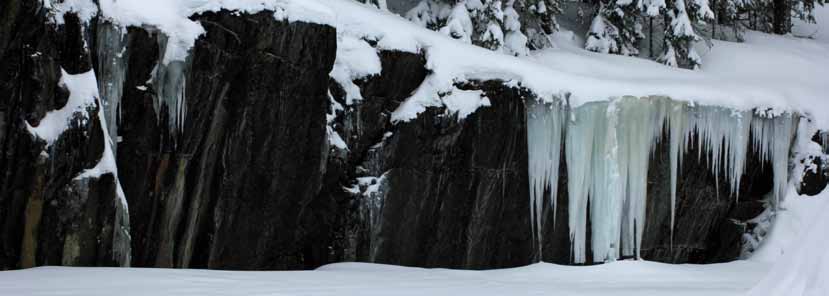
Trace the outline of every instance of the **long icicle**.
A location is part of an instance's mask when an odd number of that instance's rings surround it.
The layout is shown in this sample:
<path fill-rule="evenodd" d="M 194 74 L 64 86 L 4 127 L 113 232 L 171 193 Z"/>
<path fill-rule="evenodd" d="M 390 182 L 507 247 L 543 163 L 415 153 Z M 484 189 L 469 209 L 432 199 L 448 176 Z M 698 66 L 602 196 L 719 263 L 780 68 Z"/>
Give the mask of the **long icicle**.
<path fill-rule="evenodd" d="M 572 111 L 572 116 L 567 129 L 565 145 L 568 177 L 568 192 L 569 196 L 568 209 L 568 224 L 570 230 L 572 261 L 576 263 L 584 263 L 586 259 L 586 226 L 588 201 L 594 172 L 592 165 L 596 153 L 603 150 L 600 144 L 596 143 L 597 135 L 605 135 L 607 102 L 585 104 Z"/>
<path fill-rule="evenodd" d="M 677 185 L 678 171 L 682 164 L 682 159 L 687 150 L 688 135 L 688 118 L 687 111 L 688 105 L 683 102 L 674 102 L 669 100 L 666 104 L 670 110 L 668 110 L 668 124 L 670 141 L 669 145 L 670 161 L 671 194 L 670 199 L 671 212 L 670 223 L 670 246 L 673 250 L 673 241 L 675 224 L 677 191 Z"/>
<path fill-rule="evenodd" d="M 550 104 L 530 100 L 527 104 L 527 132 L 528 154 L 530 161 L 528 166 L 530 179 L 530 213 L 534 228 L 535 237 L 540 257 L 542 249 L 542 228 L 543 200 L 545 191 L 550 192 L 550 204 L 552 208 L 555 221 L 556 203 L 557 198 L 560 160 L 563 134 L 565 122 L 565 110 L 561 103 L 557 102 Z"/>

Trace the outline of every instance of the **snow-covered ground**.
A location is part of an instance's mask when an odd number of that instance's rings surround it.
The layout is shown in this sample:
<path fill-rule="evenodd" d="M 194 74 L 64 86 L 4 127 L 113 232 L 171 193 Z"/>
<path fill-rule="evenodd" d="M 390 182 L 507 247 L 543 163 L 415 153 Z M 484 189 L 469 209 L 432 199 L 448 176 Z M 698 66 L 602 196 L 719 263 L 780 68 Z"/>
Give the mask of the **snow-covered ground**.
<path fill-rule="evenodd" d="M 809 38 L 826 43 L 829 43 L 829 24 L 826 23 L 829 22 L 829 4 L 815 7 L 814 16 L 818 23 L 810 23 L 798 20 L 793 21 L 794 26 L 792 30 L 794 36 Z"/>
<path fill-rule="evenodd" d="M 759 279 L 767 268 L 765 264 L 753 262 L 743 262 L 710 266 L 671 265 L 647 262 L 632 262 L 624 261 L 593 267 L 573 267 L 539 264 L 511 269 L 484 271 L 463 271 L 440 269 L 425 269 L 354 263 L 333 264 L 314 271 L 280 272 L 238 272 L 195 270 L 42 267 L 28 270 L 0 272 L 0 295 L 70 295 L 74 296 L 117 295 L 174 295 L 179 296 L 240 295 L 366 295 L 416 295 L 619 295 L 645 296 L 654 295 L 741 295 Z"/>

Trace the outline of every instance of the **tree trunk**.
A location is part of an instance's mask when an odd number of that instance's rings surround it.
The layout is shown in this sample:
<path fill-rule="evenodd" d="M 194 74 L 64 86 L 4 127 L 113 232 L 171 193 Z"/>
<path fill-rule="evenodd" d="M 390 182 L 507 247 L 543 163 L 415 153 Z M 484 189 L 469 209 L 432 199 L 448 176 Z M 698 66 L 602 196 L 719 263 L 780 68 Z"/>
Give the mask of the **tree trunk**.
<path fill-rule="evenodd" d="M 773 29 L 774 34 L 785 34 L 789 32 L 790 24 L 790 4 L 788 0 L 774 0 L 773 5 Z"/>

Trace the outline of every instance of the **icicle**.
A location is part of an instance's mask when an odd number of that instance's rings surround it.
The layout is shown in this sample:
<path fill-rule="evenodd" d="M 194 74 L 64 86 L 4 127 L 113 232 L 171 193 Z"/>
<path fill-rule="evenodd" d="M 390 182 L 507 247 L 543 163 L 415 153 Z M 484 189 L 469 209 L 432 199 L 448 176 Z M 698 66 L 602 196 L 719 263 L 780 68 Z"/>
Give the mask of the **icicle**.
<path fill-rule="evenodd" d="M 667 112 L 669 133 L 670 173 L 671 196 L 670 197 L 671 214 L 670 221 L 670 237 L 671 249 L 673 246 L 673 237 L 675 224 L 676 204 L 676 198 L 678 171 L 681 165 L 682 158 L 687 151 L 688 133 L 688 105 L 685 103 L 672 101 L 668 100 L 667 107 Z"/>
<path fill-rule="evenodd" d="M 558 179 L 562 142 L 566 115 L 564 107 L 558 102 L 551 104 L 533 101 L 527 103 L 527 136 L 529 164 L 530 190 L 530 212 L 540 255 L 542 240 L 542 224 L 543 200 L 545 191 L 550 192 L 550 204 L 555 215 L 558 186 Z"/>
<path fill-rule="evenodd" d="M 126 76 L 128 57 L 126 33 L 120 27 L 108 22 L 103 21 L 98 24 L 97 38 L 98 76 L 98 85 L 103 103 L 104 115 L 108 124 L 107 128 L 112 139 L 115 141 L 112 146 L 114 154 L 116 152 L 118 133 L 118 116 L 123 90 L 123 86 Z"/>
<path fill-rule="evenodd" d="M 613 260 L 618 258 L 618 247 L 621 228 L 619 224 L 622 220 L 622 213 L 625 201 L 621 195 L 625 190 L 625 184 L 622 178 L 626 151 L 619 144 L 621 139 L 617 134 L 617 124 L 620 118 L 621 107 L 619 101 L 614 100 L 605 105 L 606 110 L 602 112 L 600 104 L 594 107 L 591 114 L 584 119 L 592 120 L 595 124 L 595 128 L 593 136 L 593 153 L 591 169 L 587 170 L 592 174 L 589 194 L 591 226 L 592 252 L 595 261 Z M 577 150 L 572 150 L 577 154 Z"/>
<path fill-rule="evenodd" d="M 165 56 L 160 60 L 165 62 L 159 62 L 153 72 L 152 83 L 156 90 L 156 99 L 154 103 L 154 107 L 159 120 L 161 120 L 161 113 L 164 105 L 167 109 L 167 115 L 170 132 L 174 135 L 183 128 L 186 112 L 185 92 L 186 88 L 186 76 L 189 71 L 191 63 L 191 58 L 187 57 L 185 61 L 173 60 L 168 60 Z M 168 37 L 160 33 L 158 37 L 159 52 L 167 54 Z"/>
<path fill-rule="evenodd" d="M 620 254 L 630 256 L 640 249 L 644 226 L 647 195 L 647 168 L 653 144 L 661 135 L 666 114 L 661 100 L 641 99 L 632 96 L 610 102 L 588 104 L 575 109 L 574 118 L 567 130 L 568 187 L 570 195 L 570 226 L 572 242 L 573 262 L 582 263 L 586 260 L 585 241 L 588 199 L 590 206 L 592 253 L 597 262 L 615 260 Z"/>
<path fill-rule="evenodd" d="M 740 182 L 746 168 L 750 136 L 754 136 L 756 148 L 764 159 L 771 161 L 775 175 L 774 193 L 776 201 L 785 193 L 788 177 L 788 157 L 794 122 L 792 114 L 772 118 L 758 118 L 751 112 L 711 106 L 692 106 L 663 97 L 636 98 L 625 97 L 609 101 L 589 103 L 571 110 L 569 121 L 561 121 L 565 114 L 559 107 L 533 103 L 528 108 L 528 137 L 531 210 L 536 236 L 540 237 L 540 219 L 543 196 L 548 189 L 552 192 L 554 207 L 557 181 L 562 130 L 567 132 L 565 137 L 569 201 L 568 206 L 572 261 L 583 264 L 587 259 L 586 240 L 588 212 L 591 220 L 591 251 L 595 262 L 611 261 L 622 256 L 635 256 L 639 259 L 646 218 L 648 168 L 650 158 L 665 129 L 669 132 L 671 232 L 673 238 L 679 169 L 693 137 L 696 141 L 699 159 L 705 161 L 718 181 L 721 173 L 726 177 L 731 195 L 739 197 Z"/>
<path fill-rule="evenodd" d="M 606 122 L 607 102 L 591 103 L 579 107 L 572 111 L 572 117 L 566 132 L 566 155 L 568 178 L 568 192 L 569 196 L 568 209 L 568 223 L 570 231 L 572 260 L 576 263 L 583 263 L 586 259 L 586 228 L 588 197 L 593 180 L 593 159 L 596 151 L 604 151 L 602 145 L 595 143 L 597 138 L 603 137 L 606 133 Z"/>
<path fill-rule="evenodd" d="M 622 254 L 628 256 L 635 255 L 638 259 L 646 220 L 647 187 L 647 179 L 650 156 L 655 143 L 661 138 L 665 121 L 667 117 L 664 100 L 656 98 L 649 98 L 641 99 L 633 97 L 625 97 L 620 105 L 620 118 L 617 129 L 620 151 L 618 158 L 621 175 L 622 186 L 618 196 L 625 199 L 624 219 L 622 223 Z M 611 234 L 618 236 L 618 231 Z"/>
<path fill-rule="evenodd" d="M 690 128 L 687 135 L 690 139 L 695 131 L 698 137 L 697 146 L 701 160 L 703 154 L 709 155 L 705 152 L 710 152 L 710 157 L 705 157 L 718 183 L 720 172 L 725 168 L 730 187 L 730 192 L 738 198 L 740 180 L 745 170 L 745 166 L 748 149 L 748 142 L 752 116 L 751 111 L 737 111 L 721 107 L 709 106 L 699 106 L 691 109 L 689 120 Z"/>
<path fill-rule="evenodd" d="M 788 163 L 791 143 L 795 128 L 797 126 L 795 117 L 792 114 L 786 113 L 776 117 L 768 117 L 761 115 L 754 117 L 751 130 L 754 149 L 758 151 L 763 162 L 768 161 L 771 163 L 774 176 L 773 187 L 773 201 L 776 207 L 785 195 L 788 182 Z"/>

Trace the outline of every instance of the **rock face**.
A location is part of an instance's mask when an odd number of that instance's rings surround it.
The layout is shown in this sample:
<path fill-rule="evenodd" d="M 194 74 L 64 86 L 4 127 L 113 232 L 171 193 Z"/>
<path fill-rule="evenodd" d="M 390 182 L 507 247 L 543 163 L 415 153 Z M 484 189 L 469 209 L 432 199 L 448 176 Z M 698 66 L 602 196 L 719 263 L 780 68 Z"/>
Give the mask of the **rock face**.
<path fill-rule="evenodd" d="M 698 148 L 695 144 L 682 158 L 677 185 L 677 194 L 675 223 L 673 233 L 670 224 L 670 182 L 666 182 L 670 176 L 669 148 L 667 143 L 660 143 L 657 152 L 652 156 L 649 170 L 647 220 L 642 246 L 642 258 L 671 263 L 711 263 L 729 261 L 739 258 L 742 235 L 746 230 L 736 226 L 759 215 L 766 209 L 762 201 L 765 194 L 771 191 L 773 182 L 770 164 L 761 165 L 759 156 L 755 154 L 751 155 L 737 195 L 730 193 L 727 178 L 722 174 L 718 177 L 713 174 L 705 161 L 700 159 Z"/>
<path fill-rule="evenodd" d="M 364 100 L 347 106 L 342 88 L 329 78 L 336 56 L 337 31 L 330 26 L 274 20 L 273 13 L 243 14 L 225 11 L 193 16 L 208 32 L 195 43 L 187 62 L 171 65 L 161 63 L 165 37 L 144 28 L 129 28 L 122 39 L 127 48 L 116 72 L 106 66 L 107 54 L 91 54 L 84 45 L 85 37 L 95 53 L 108 46 L 107 23 L 95 19 L 88 27 L 69 14 L 65 26 L 50 25 L 42 9 L 27 1 L 6 1 L 0 9 L 0 164 L 0 270 L 41 265 L 127 265 L 153 267 L 240 269 L 307 269 L 334 262 L 353 260 L 414 266 L 479 269 L 517 266 L 542 261 L 571 264 L 567 208 L 566 163 L 562 158 L 556 214 L 546 200 L 541 237 L 535 237 L 530 220 L 526 110 L 526 101 L 536 99 L 529 91 L 497 81 L 475 81 L 456 85 L 461 89 L 482 91 L 492 103 L 462 119 L 443 108 L 431 107 L 410 122 L 391 123 L 391 115 L 429 75 L 424 54 L 378 50 L 383 72 L 356 82 Z M 724 177 L 717 179 L 693 149 L 686 155 L 680 172 L 675 226 L 672 234 L 670 224 L 668 145 L 662 142 L 653 153 L 648 176 L 648 217 L 642 249 L 644 259 L 681 263 L 721 262 L 738 258 L 745 221 L 763 212 L 762 196 L 769 191 L 771 173 L 753 156 L 742 182 L 739 199 L 729 194 Z M 94 67 L 101 79 L 118 79 L 123 82 L 117 92 L 105 89 L 106 114 L 118 114 L 106 127 L 98 116 L 102 101 L 75 116 L 69 129 L 50 147 L 26 131 L 25 121 L 35 126 L 46 113 L 65 104 L 68 94 L 58 86 L 61 67 L 71 74 L 87 72 Z M 118 178 L 129 206 L 129 221 L 118 196 L 118 183 L 113 172 L 96 178 L 75 179 L 83 170 L 96 166 L 106 146 L 105 128 L 114 134 Z M 183 75 L 170 80 L 185 82 L 181 101 L 170 100 L 170 92 L 158 70 L 181 66 Z M 347 150 L 328 144 L 331 131 L 343 137 Z"/>
<path fill-rule="evenodd" d="M 802 180 L 797 191 L 801 194 L 813 196 L 819 194 L 826 188 L 829 183 L 829 163 L 827 163 L 829 159 L 829 135 L 825 132 L 819 132 L 813 137 L 812 141 L 821 144 L 821 150 L 813 152 L 816 155 L 808 155 L 802 160 L 804 168 Z"/>
<path fill-rule="evenodd" d="M 126 195 L 132 208 L 134 264 L 138 266 L 223 268 L 228 269 L 295 269 L 312 267 L 328 261 L 314 262 L 314 253 L 326 253 L 332 231 L 319 231 L 325 226 L 315 215 L 320 215 L 315 198 L 320 190 L 327 150 L 325 114 L 328 107 L 327 85 L 336 50 L 335 29 L 325 26 L 275 21 L 270 13 L 237 16 L 224 12 L 197 16 L 208 32 L 192 49 L 192 67 L 186 75 L 185 120 L 180 130 L 169 128 L 166 111 L 158 121 L 153 106 L 159 86 L 150 85 L 147 92 L 140 91 L 158 59 L 157 38 L 141 30 L 131 31 L 131 51 L 122 109 L 123 116 L 119 134 L 124 140 L 118 146 L 118 166 L 123 172 Z"/>
<path fill-rule="evenodd" d="M 501 82 L 492 81 L 464 86 L 483 90 L 490 99 L 492 106 L 480 110 L 462 120 L 440 108 L 431 108 L 412 121 L 396 125 L 382 141 L 369 152 L 363 166 L 371 176 L 379 176 L 381 191 L 362 198 L 380 198 L 383 205 L 366 205 L 377 213 L 369 238 L 368 249 L 358 253 L 358 260 L 414 266 L 468 268 L 476 269 L 515 266 L 531 263 L 533 258 L 533 248 L 528 211 L 526 134 L 524 100 L 528 93 L 504 86 Z"/>
<path fill-rule="evenodd" d="M 0 87 L 0 172 L 0 269 L 21 268 L 43 265 L 117 266 L 129 264 L 126 210 L 118 197 L 116 180 L 112 172 L 91 178 L 78 178 L 82 172 L 95 166 L 102 157 L 106 145 L 101 122 L 98 117 L 99 103 L 74 112 L 68 122 L 68 129 L 50 144 L 29 132 L 26 124 L 37 127 L 48 112 L 61 108 L 67 103 L 70 91 L 59 84 L 62 69 L 71 75 L 91 71 L 91 56 L 85 45 L 84 27 L 76 16 L 70 14 L 65 17 L 65 25 L 50 25 L 37 1 L 5 1 L 0 7 Z"/>

